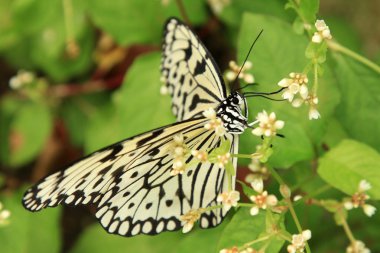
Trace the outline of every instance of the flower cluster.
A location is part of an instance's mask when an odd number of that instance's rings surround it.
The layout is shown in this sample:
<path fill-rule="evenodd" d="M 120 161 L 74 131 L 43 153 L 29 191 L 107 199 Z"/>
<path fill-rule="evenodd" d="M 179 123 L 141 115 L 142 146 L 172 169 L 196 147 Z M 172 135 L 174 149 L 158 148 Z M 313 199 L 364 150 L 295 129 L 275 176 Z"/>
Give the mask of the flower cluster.
<path fill-rule="evenodd" d="M 178 134 L 173 137 L 174 145 L 172 149 L 173 160 L 173 164 L 172 169 L 170 173 L 173 176 L 180 174 L 184 174 L 183 173 L 186 169 L 186 156 L 188 152 L 188 150 L 184 142 L 184 137 L 182 134 Z"/>
<path fill-rule="evenodd" d="M 252 130 L 252 134 L 259 136 L 263 136 L 263 135 L 267 137 L 274 136 L 276 135 L 278 129 L 282 129 L 284 126 L 284 121 L 278 120 L 277 121 L 276 116 L 274 112 L 273 112 L 268 115 L 268 113 L 264 110 L 263 112 L 259 113 L 258 114 L 256 118 L 257 120 L 254 122 L 259 124 L 259 126 Z"/>
<path fill-rule="evenodd" d="M 218 195 L 217 200 L 217 202 L 221 202 L 223 206 L 223 209 L 226 211 L 231 210 L 229 209 L 233 206 L 236 207 L 240 198 L 240 193 L 237 191 L 231 191 L 227 192 L 224 192 Z"/>
<path fill-rule="evenodd" d="M 252 74 L 245 72 L 248 70 L 252 67 L 252 63 L 250 61 L 246 61 L 246 62 L 243 67 L 239 66 L 235 61 L 230 61 L 229 64 L 230 70 L 227 70 L 226 73 L 226 79 L 231 82 L 232 80 L 233 82 L 239 73 L 239 76 L 238 78 L 243 80 L 247 83 L 252 83 L 254 82 L 254 78 Z M 239 70 L 240 71 L 240 75 L 239 72 Z"/>
<path fill-rule="evenodd" d="M 272 195 L 268 195 L 268 192 L 263 190 L 263 181 L 260 179 L 255 179 L 251 184 L 252 188 L 257 192 L 257 195 L 252 195 L 251 194 L 250 199 L 254 204 L 254 206 L 250 209 L 250 213 L 253 217 L 259 213 L 259 209 L 265 209 L 273 207 L 277 205 L 278 201 L 276 196 L 271 194 Z"/>
<path fill-rule="evenodd" d="M 203 112 L 203 114 L 209 121 L 204 125 L 205 129 L 210 130 L 214 130 L 216 135 L 218 136 L 222 136 L 225 134 L 226 130 L 223 125 L 223 121 L 218 117 L 217 116 L 215 111 L 213 108 L 209 108 Z"/>
<path fill-rule="evenodd" d="M 16 76 L 12 77 L 9 82 L 9 86 L 14 90 L 19 89 L 23 87 L 28 84 L 32 83 L 35 79 L 35 77 L 34 73 L 27 71 L 23 70 L 19 70 Z"/>
<path fill-rule="evenodd" d="M 317 32 L 315 32 L 312 38 L 312 42 L 315 43 L 320 43 L 324 40 L 322 39 L 332 39 L 332 35 L 331 35 L 329 27 L 326 24 L 324 20 L 316 20 L 315 25 Z"/>
<path fill-rule="evenodd" d="M 318 103 L 318 97 L 314 94 L 310 94 L 307 86 L 308 80 L 307 76 L 301 73 L 292 72 L 289 75 L 290 78 L 284 78 L 277 84 L 281 87 L 285 88 L 285 90 L 281 97 L 290 101 L 292 106 L 298 108 L 304 103 L 309 105 L 309 119 L 317 119 L 321 117 L 316 107 Z M 299 97 L 294 97 L 299 93 Z"/>
<path fill-rule="evenodd" d="M 284 78 L 278 82 L 278 86 L 285 88 L 285 90 L 282 95 L 283 98 L 288 100 L 292 102 L 295 95 L 299 93 L 301 97 L 301 98 L 306 99 L 308 95 L 308 86 L 307 88 L 308 79 L 306 75 L 302 73 L 298 73 L 292 72 L 289 75 L 290 78 Z"/>
<path fill-rule="evenodd" d="M 192 150 L 191 153 L 191 155 L 195 157 L 195 158 L 201 162 L 207 162 L 208 160 L 208 153 L 206 151 L 198 150 Z"/>
<path fill-rule="evenodd" d="M 316 107 L 319 101 L 317 96 L 313 95 L 309 95 L 304 99 L 298 98 L 293 101 L 292 104 L 295 107 L 300 107 L 304 102 L 309 105 L 309 119 L 316 119 L 320 118 L 320 115 Z"/>
<path fill-rule="evenodd" d="M 193 228 L 194 224 L 200 217 L 203 211 L 203 209 L 199 209 L 195 210 L 191 210 L 185 214 L 180 217 L 181 221 L 184 223 L 182 231 L 184 233 L 188 233 Z"/>
<path fill-rule="evenodd" d="M 3 206 L 1 202 L 0 203 L 0 226 L 5 225 L 9 223 L 9 218 L 11 214 L 9 210 L 3 209 Z"/>
<path fill-rule="evenodd" d="M 217 155 L 217 163 L 216 163 L 218 167 L 223 169 L 229 162 L 231 157 L 231 154 L 228 152 L 222 155 Z"/>
<path fill-rule="evenodd" d="M 300 234 L 298 234 L 292 235 L 292 244 L 288 245 L 287 250 L 289 253 L 304 252 L 304 250 L 306 243 L 311 237 L 311 231 L 309 230 L 305 230 Z"/>
<path fill-rule="evenodd" d="M 247 183 L 251 183 L 256 179 L 266 180 L 269 176 L 269 172 L 267 167 L 257 159 L 255 158 L 253 158 L 248 166 L 249 170 L 253 173 L 249 173 L 246 177 L 245 180 Z"/>
<path fill-rule="evenodd" d="M 356 240 L 355 242 L 350 244 L 346 249 L 346 253 L 370 253 L 370 251 L 365 245 L 362 241 Z"/>
<path fill-rule="evenodd" d="M 361 207 L 366 215 L 370 218 L 376 212 L 376 208 L 372 205 L 366 204 L 366 200 L 370 198 L 365 192 L 371 189 L 371 187 L 370 183 L 365 180 L 361 180 L 359 183 L 358 190 L 355 194 L 352 195 L 351 199 L 346 199 L 344 202 L 344 207 L 348 210 L 352 210 L 350 209 Z"/>

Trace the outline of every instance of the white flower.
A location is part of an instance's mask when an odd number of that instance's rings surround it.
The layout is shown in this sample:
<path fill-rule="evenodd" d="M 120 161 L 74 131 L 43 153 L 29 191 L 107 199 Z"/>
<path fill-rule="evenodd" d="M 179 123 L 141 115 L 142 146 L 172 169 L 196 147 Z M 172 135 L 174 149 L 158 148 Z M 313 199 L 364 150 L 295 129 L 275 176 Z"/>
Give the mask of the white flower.
<path fill-rule="evenodd" d="M 223 136 L 226 132 L 226 130 L 223 125 L 223 121 L 218 117 L 217 118 L 216 113 L 214 109 L 213 108 L 209 108 L 203 112 L 204 117 L 205 117 L 210 120 L 204 125 L 205 129 L 210 130 L 214 130 L 216 135 L 219 136 Z"/>
<path fill-rule="evenodd" d="M 235 247 L 220 250 L 219 253 L 239 253 L 239 251 L 238 247 L 234 246 Z"/>
<path fill-rule="evenodd" d="M 277 205 L 278 201 L 276 196 L 271 194 L 269 196 L 267 191 L 263 191 L 263 184 L 262 180 L 255 180 L 251 185 L 254 190 L 259 194 L 255 195 L 250 195 L 250 200 L 255 204 L 250 210 L 250 214 L 253 216 L 258 214 L 260 208 L 263 209 L 267 209 L 267 207 L 273 207 Z"/>
<path fill-rule="evenodd" d="M 310 239 L 311 237 L 311 231 L 309 230 L 305 230 L 300 234 L 298 234 L 292 235 L 292 244 L 288 245 L 287 250 L 289 253 L 304 252 L 305 244 L 306 246 L 306 241 Z"/>
<path fill-rule="evenodd" d="M 3 205 L 0 201 L 0 226 L 5 225 L 7 225 L 9 222 L 9 217 L 11 216 L 11 212 L 9 210 L 3 209 Z"/>
<path fill-rule="evenodd" d="M 369 217 L 373 216 L 375 214 L 376 210 L 377 209 L 373 206 L 368 204 L 364 204 L 362 207 L 365 214 Z"/>
<path fill-rule="evenodd" d="M 191 152 L 192 156 L 193 156 L 197 159 L 202 162 L 207 162 L 208 160 L 208 153 L 206 151 L 198 150 L 192 150 Z"/>
<path fill-rule="evenodd" d="M 332 36 L 329 28 L 324 21 L 325 20 L 318 20 L 315 22 L 315 26 L 317 30 L 317 32 L 315 32 L 312 38 L 312 42 L 315 43 L 320 43 L 324 40 L 322 39 L 332 39 Z"/>
<path fill-rule="evenodd" d="M 369 249 L 365 247 L 365 245 L 362 241 L 356 240 L 355 242 L 349 245 L 346 249 L 346 253 L 370 253 L 370 251 Z"/>
<path fill-rule="evenodd" d="M 285 88 L 285 89 L 282 95 L 283 98 L 289 100 L 290 102 L 293 101 L 295 95 L 299 93 L 302 98 L 306 98 L 308 95 L 308 86 L 307 88 L 308 79 L 306 75 L 302 73 L 298 73 L 292 72 L 289 75 L 290 78 L 284 78 L 278 82 L 278 86 Z"/>
<path fill-rule="evenodd" d="M 178 134 L 174 136 L 173 137 L 173 141 L 174 143 L 171 149 L 171 151 L 173 158 L 173 162 L 172 169 L 169 173 L 173 176 L 180 174 L 183 174 L 187 167 L 186 164 L 186 158 L 188 153 L 188 149 L 185 143 L 185 139 L 183 135 L 182 134 Z"/>
<path fill-rule="evenodd" d="M 198 209 L 196 210 L 191 210 L 185 214 L 180 217 L 180 218 L 183 223 L 183 227 L 182 232 L 184 233 L 188 233 L 193 228 L 194 224 L 200 217 L 203 211 L 203 209 Z"/>
<path fill-rule="evenodd" d="M 242 69 L 235 61 L 230 61 L 229 64 L 230 70 L 227 70 L 226 73 L 226 79 L 231 82 L 235 80 L 241 68 L 241 71 L 238 78 L 241 79 L 242 79 L 247 83 L 254 83 L 254 78 L 252 74 L 244 72 L 252 68 L 252 64 L 250 61 L 246 61 Z"/>
<path fill-rule="evenodd" d="M 360 192 L 364 192 L 370 190 L 372 188 L 370 183 L 369 182 L 365 180 L 361 180 L 359 183 L 358 191 Z"/>
<path fill-rule="evenodd" d="M 277 129 L 282 129 L 284 126 L 284 121 L 278 120 L 276 120 L 276 116 L 274 112 L 270 113 L 270 115 L 264 110 L 263 112 L 259 113 L 258 114 L 256 118 L 258 123 L 259 123 L 259 126 L 252 130 L 252 134 L 259 136 L 263 135 L 268 137 L 271 136 L 275 136 L 277 132 Z"/>
<path fill-rule="evenodd" d="M 171 169 L 170 174 L 170 175 L 175 176 L 179 174 L 183 174 L 187 167 L 186 168 L 186 164 L 184 160 L 184 159 L 179 158 L 175 158 L 173 161 L 172 171 Z"/>
<path fill-rule="evenodd" d="M 295 195 L 293 198 L 294 203 L 295 202 L 303 198 L 301 195 Z"/>
<path fill-rule="evenodd" d="M 370 197 L 365 192 L 371 189 L 371 184 L 365 180 L 361 180 L 359 183 L 358 187 L 358 191 L 352 195 L 350 199 L 345 199 L 343 202 L 343 206 L 344 206 L 346 210 L 351 210 L 351 209 L 360 207 L 362 208 L 364 213 L 369 217 L 373 216 L 376 211 L 376 209 L 373 205 L 366 204 L 366 199 L 367 201 Z"/>
<path fill-rule="evenodd" d="M 9 86 L 13 89 L 19 89 L 28 84 L 33 82 L 35 79 L 35 74 L 32 72 L 27 71 L 23 70 L 19 70 L 17 73 L 17 75 L 11 78 L 9 82 Z"/>
<path fill-rule="evenodd" d="M 257 179 L 266 180 L 269 176 L 268 168 L 257 159 L 252 157 L 251 162 L 248 166 L 249 170 L 254 173 L 248 173 L 245 179 L 245 180 L 247 183 L 251 183 L 255 180 Z"/>
<path fill-rule="evenodd" d="M 224 8 L 226 6 L 230 4 L 230 0 L 208 0 L 208 2 L 212 10 L 215 14 L 220 14 Z"/>
<path fill-rule="evenodd" d="M 217 200 L 217 202 L 221 202 L 223 204 L 223 208 L 226 212 L 227 211 L 233 206 L 236 207 L 240 198 L 240 193 L 237 191 L 230 191 L 228 192 L 224 192 L 218 195 Z"/>
<path fill-rule="evenodd" d="M 261 179 L 255 179 L 251 184 L 251 186 L 256 192 L 261 193 L 263 192 L 264 184 L 263 185 L 263 180 Z"/>
<path fill-rule="evenodd" d="M 297 108 L 298 107 L 299 107 L 304 103 L 309 105 L 309 118 L 310 120 L 315 119 L 317 119 L 321 117 L 317 109 L 316 108 L 319 100 L 317 96 L 313 94 L 311 94 L 306 97 L 307 98 L 298 98 L 293 100 L 292 102 L 292 106 Z"/>
<path fill-rule="evenodd" d="M 228 152 L 223 155 L 219 155 L 217 156 L 217 160 L 216 164 L 217 164 L 219 168 L 225 168 L 225 165 L 227 165 L 231 157 L 231 154 Z"/>

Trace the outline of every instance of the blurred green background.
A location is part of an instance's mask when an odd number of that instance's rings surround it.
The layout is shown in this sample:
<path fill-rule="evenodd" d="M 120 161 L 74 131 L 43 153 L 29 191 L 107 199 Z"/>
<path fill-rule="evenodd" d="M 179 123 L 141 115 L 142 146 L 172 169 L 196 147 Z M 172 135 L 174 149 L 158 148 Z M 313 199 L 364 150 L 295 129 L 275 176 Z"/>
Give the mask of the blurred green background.
<path fill-rule="evenodd" d="M 142 236 L 127 238 L 107 234 L 95 220 L 93 207 L 60 207 L 32 214 L 23 209 L 21 200 L 24 190 L 37 180 L 92 151 L 138 133 L 174 122 L 170 109 L 170 98 L 160 95 L 159 66 L 163 24 L 169 16 L 182 17 L 175 0 L 115 0 L 111 2 L 99 0 L 0 0 L 0 185 L 0 201 L 11 214 L 7 224 L 0 227 L 0 252 L 189 252 L 216 252 L 239 241 L 232 234 L 255 237 L 264 229 L 265 214 L 247 222 L 251 230 L 234 231 L 235 224 L 241 222 L 234 217 L 217 228 L 209 230 L 196 230 L 187 235 L 177 232 L 165 233 L 156 237 Z M 276 111 L 278 118 L 286 120 L 285 139 L 276 141 L 274 154 L 269 164 L 284 169 L 282 173 L 292 186 L 311 178 L 310 182 L 297 189 L 301 192 L 309 192 L 325 183 L 316 173 L 314 162 L 326 152 L 325 146 L 334 147 L 345 138 L 354 139 L 380 152 L 380 124 L 378 113 L 380 98 L 380 79 L 378 74 L 346 57 L 332 53 L 328 55 L 319 90 L 321 119 L 311 123 L 307 118 L 307 111 L 262 100 L 250 100 L 251 118 L 262 109 Z M 184 0 L 184 7 L 194 29 L 215 58 L 221 69 L 225 70 L 230 60 L 242 61 L 258 30 L 265 29 L 250 58 L 253 63 L 252 73 L 261 85 L 260 89 L 271 91 L 276 89 L 276 83 L 290 72 L 302 70 L 307 61 L 304 55 L 307 44 L 306 36 L 295 33 L 292 25 L 297 13 L 285 8 L 286 0 L 230 0 L 219 10 L 214 1 L 200 0 Z M 329 26 L 335 39 L 342 45 L 380 64 L 380 0 L 324 0 L 311 16 L 324 19 Z M 319 207 L 304 204 L 297 207 L 302 223 L 313 232 L 311 246 L 314 252 L 343 252 L 349 243 L 341 227 L 336 226 L 331 215 Z M 380 252 L 378 238 L 380 223 L 379 214 L 369 220 L 359 211 L 353 211 L 349 221 L 355 234 L 375 252 Z M 244 134 L 240 146 L 242 153 L 252 153 L 259 141 L 249 134 Z M 332 188 L 325 196 L 341 198 L 343 193 Z M 278 242 L 267 252 L 279 252 L 283 242 Z M 349 194 L 357 186 L 341 187 L 332 185 Z M 295 231 L 290 218 L 284 222 L 289 232 Z M 247 161 L 241 161 L 240 168 L 246 170 Z M 374 189 L 375 200 L 379 198 L 378 189 Z M 278 191 L 270 180 L 269 188 Z M 325 181 L 330 182 L 328 176 L 321 176 Z M 318 1 L 303 1 L 310 4 Z"/>

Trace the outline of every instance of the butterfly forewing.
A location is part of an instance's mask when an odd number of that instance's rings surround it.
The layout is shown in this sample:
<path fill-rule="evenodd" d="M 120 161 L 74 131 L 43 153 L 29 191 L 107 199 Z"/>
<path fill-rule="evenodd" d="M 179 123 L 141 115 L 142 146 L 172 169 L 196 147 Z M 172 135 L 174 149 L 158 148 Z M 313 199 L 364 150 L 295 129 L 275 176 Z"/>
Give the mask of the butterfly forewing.
<path fill-rule="evenodd" d="M 221 101 L 226 98 L 226 89 L 219 70 L 212 57 L 202 43 L 192 31 L 188 27 L 178 20 L 173 18 L 168 20 L 164 30 L 163 56 L 161 66 L 162 77 L 172 97 L 172 109 L 177 118 L 177 121 L 185 120 L 200 115 L 205 110 L 211 107 L 216 108 Z"/>

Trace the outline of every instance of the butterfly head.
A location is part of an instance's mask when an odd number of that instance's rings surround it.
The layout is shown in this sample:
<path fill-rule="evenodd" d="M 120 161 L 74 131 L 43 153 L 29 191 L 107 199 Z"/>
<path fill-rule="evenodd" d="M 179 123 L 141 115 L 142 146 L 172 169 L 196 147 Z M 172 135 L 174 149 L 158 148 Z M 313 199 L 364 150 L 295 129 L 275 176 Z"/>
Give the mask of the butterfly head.
<path fill-rule="evenodd" d="M 217 110 L 217 116 L 221 118 L 223 122 L 223 125 L 229 133 L 240 134 L 244 132 L 244 131 L 248 126 L 247 117 L 243 115 L 241 107 L 243 106 L 246 107 L 246 100 L 242 95 L 237 92 L 233 92 L 223 101 L 222 101 Z"/>

